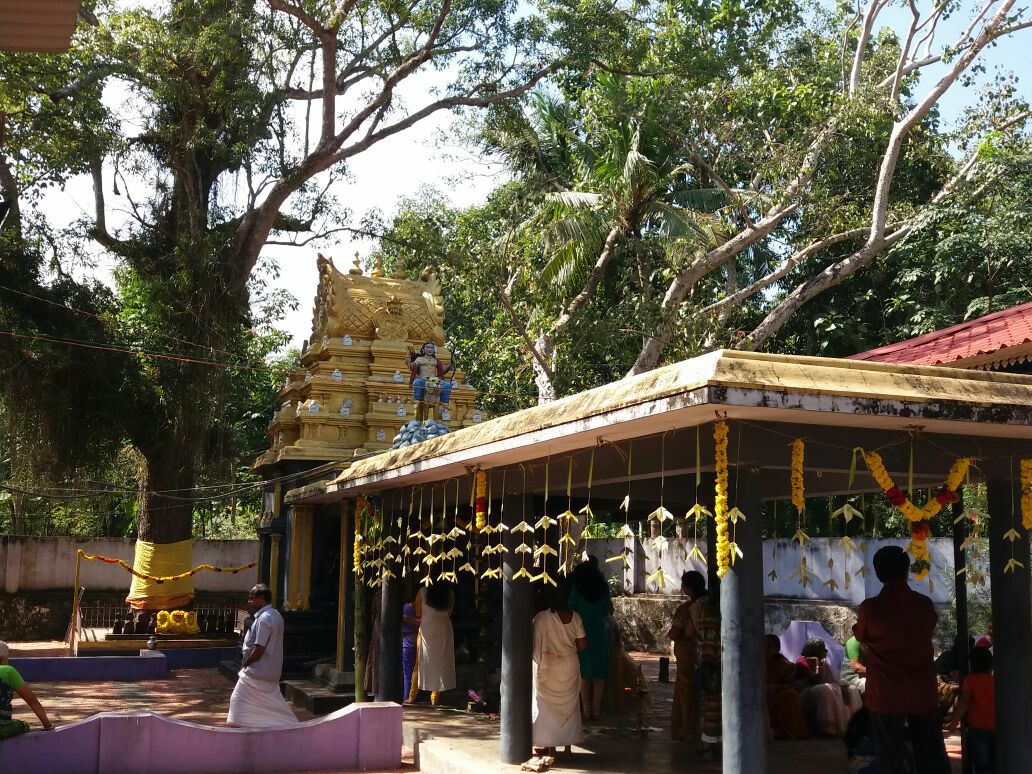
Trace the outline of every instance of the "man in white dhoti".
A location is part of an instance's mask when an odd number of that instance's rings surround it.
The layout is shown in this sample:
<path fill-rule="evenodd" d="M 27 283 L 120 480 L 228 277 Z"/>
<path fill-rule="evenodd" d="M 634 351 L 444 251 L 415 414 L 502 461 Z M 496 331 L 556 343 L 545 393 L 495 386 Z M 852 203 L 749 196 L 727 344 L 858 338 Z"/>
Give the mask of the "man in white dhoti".
<path fill-rule="evenodd" d="M 578 653 L 588 647 L 583 623 L 579 615 L 570 609 L 564 590 L 553 590 L 550 596 L 550 608 L 538 614 L 533 620 L 534 638 L 533 660 L 534 668 L 532 717 L 533 721 L 533 744 L 537 754 L 554 754 L 556 747 L 566 746 L 568 753 L 571 745 L 582 741 L 583 735 L 579 700 L 581 681 Z"/>
<path fill-rule="evenodd" d="M 297 720 L 292 709 L 280 693 L 279 683 L 283 661 L 283 638 L 284 624 L 282 616 L 271 604 L 271 590 L 264 584 L 258 584 L 249 591 L 248 606 L 254 616 L 253 622 L 244 637 L 243 658 L 237 682 L 231 697 L 227 725 L 233 727 L 265 728 L 297 724 Z"/>

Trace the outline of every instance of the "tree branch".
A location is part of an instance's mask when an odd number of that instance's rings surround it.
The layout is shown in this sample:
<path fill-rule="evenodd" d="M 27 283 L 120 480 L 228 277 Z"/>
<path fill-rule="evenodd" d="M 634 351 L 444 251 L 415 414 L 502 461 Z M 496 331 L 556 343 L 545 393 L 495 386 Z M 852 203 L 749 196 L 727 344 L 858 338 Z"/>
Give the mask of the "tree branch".
<path fill-rule="evenodd" d="M 93 187 L 95 211 L 95 221 L 93 231 L 93 237 L 100 244 L 118 255 L 128 258 L 130 254 L 129 246 L 124 242 L 115 238 L 108 232 L 106 224 L 106 208 L 103 189 L 102 162 L 98 155 L 90 159 L 89 164 Z"/>
<path fill-rule="evenodd" d="M 814 254 L 844 241 L 861 237 L 869 232 L 869 226 L 864 226 L 827 236 L 801 249 L 785 260 L 776 270 L 738 291 L 700 309 L 691 315 L 693 319 L 705 316 L 730 305 L 735 305 L 753 296 L 784 277 L 796 267 Z"/>

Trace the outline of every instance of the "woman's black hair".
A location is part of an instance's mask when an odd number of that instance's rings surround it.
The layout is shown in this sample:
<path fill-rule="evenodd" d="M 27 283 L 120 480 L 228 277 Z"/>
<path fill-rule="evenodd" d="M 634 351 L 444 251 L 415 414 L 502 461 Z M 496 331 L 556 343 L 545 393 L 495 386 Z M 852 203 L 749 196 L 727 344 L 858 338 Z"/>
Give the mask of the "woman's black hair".
<path fill-rule="evenodd" d="M 556 613 L 568 611 L 570 610 L 568 598 L 569 594 L 569 582 L 563 581 L 546 592 L 546 596 L 548 607 L 551 611 Z"/>
<path fill-rule="evenodd" d="M 975 647 L 970 652 L 969 657 L 971 669 L 973 673 L 985 674 L 991 672 L 993 668 L 993 654 L 988 647 Z"/>
<path fill-rule="evenodd" d="M 820 638 L 811 638 L 806 642 L 802 648 L 801 653 L 803 657 L 820 657 L 824 654 L 828 654 L 828 648 L 825 642 Z"/>
<path fill-rule="evenodd" d="M 699 572 L 694 570 L 684 571 L 681 577 L 681 586 L 690 590 L 695 598 L 699 597 L 706 594 L 706 578 Z"/>
<path fill-rule="evenodd" d="M 451 602 L 451 584 L 446 581 L 438 580 L 428 587 L 425 599 L 426 603 L 435 610 L 442 611 L 447 610 Z"/>
<path fill-rule="evenodd" d="M 589 603 L 593 603 L 609 594 L 608 584 L 598 567 L 592 565 L 588 560 L 576 566 L 571 575 L 572 584 L 579 594 Z"/>

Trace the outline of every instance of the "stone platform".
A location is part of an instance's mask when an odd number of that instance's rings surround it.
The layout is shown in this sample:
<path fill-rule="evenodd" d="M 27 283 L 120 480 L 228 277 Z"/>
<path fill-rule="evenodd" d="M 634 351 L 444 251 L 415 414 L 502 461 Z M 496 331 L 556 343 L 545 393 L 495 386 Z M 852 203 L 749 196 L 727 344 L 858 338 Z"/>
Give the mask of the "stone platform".
<path fill-rule="evenodd" d="M 48 770 L 71 774 L 174 774 L 193 772 L 220 774 L 393 770 L 401 765 L 402 730 L 400 706 L 390 703 L 368 703 L 349 707 L 298 725 L 272 729 L 239 729 L 199 725 L 147 712 L 104 712 L 49 732 L 35 732 L 7 740 L 0 747 L 0 769 L 8 774 L 32 774 Z"/>

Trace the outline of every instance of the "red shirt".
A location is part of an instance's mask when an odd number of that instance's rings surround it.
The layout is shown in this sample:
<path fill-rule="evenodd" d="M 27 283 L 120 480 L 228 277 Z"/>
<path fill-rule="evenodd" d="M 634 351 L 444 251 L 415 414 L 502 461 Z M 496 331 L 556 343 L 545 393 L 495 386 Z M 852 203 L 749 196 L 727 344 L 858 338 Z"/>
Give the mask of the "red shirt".
<path fill-rule="evenodd" d="M 857 622 L 852 630 L 863 647 L 868 672 L 864 700 L 870 710 L 884 714 L 911 715 L 934 713 L 938 708 L 937 684 L 933 663 L 932 637 L 938 619 L 930 598 L 910 589 L 906 580 L 886 583 L 878 595 L 860 604 Z"/>
<path fill-rule="evenodd" d="M 966 715 L 968 724 L 973 728 L 984 730 L 995 730 L 995 688 L 993 675 L 985 673 L 973 673 L 964 678 L 962 692 L 970 695 L 970 702 Z"/>

